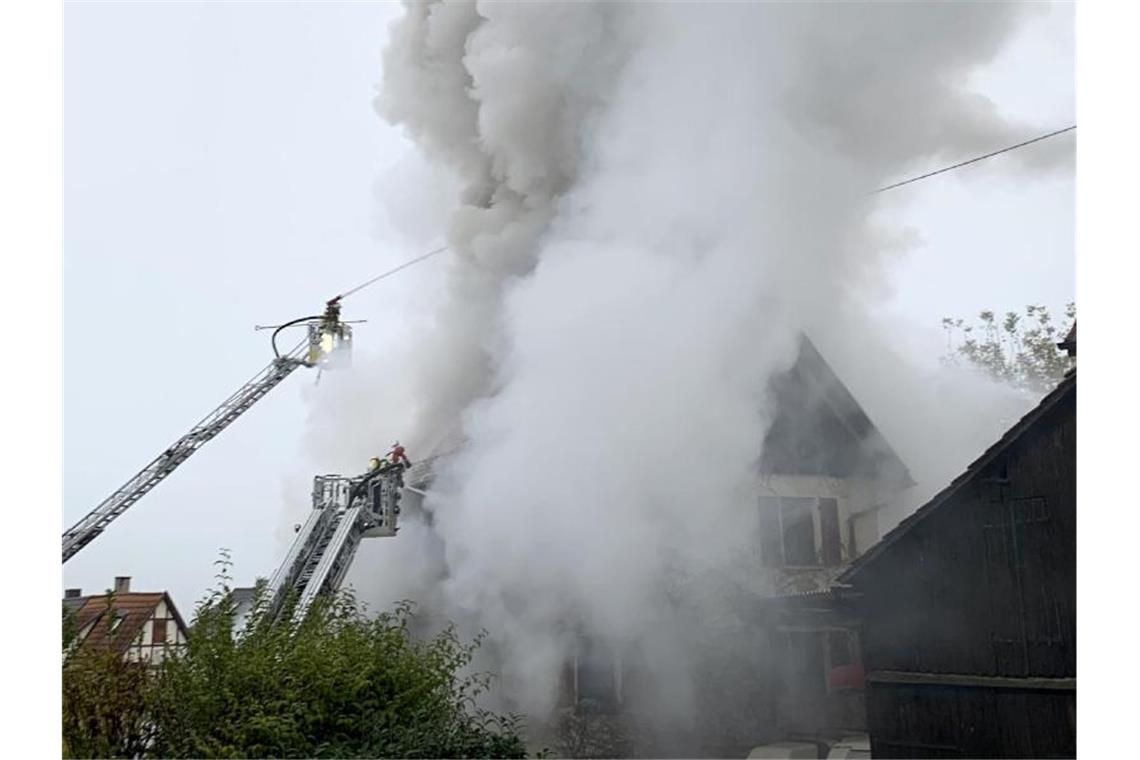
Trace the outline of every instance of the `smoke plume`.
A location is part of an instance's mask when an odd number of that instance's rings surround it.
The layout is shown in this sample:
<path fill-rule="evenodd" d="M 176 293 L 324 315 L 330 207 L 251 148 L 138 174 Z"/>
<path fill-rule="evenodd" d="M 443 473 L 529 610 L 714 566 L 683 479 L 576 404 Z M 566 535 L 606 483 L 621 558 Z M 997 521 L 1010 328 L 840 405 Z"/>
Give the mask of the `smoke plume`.
<path fill-rule="evenodd" d="M 971 72 L 994 57 L 1030 6 L 1010 3 L 896 4 L 436 3 L 412 3 L 392 29 L 376 106 L 382 117 L 405 128 L 426 159 L 452 173 L 460 192 L 451 205 L 446 293 L 432 323 L 407 343 L 411 387 L 340 401 L 345 416 L 406 420 L 412 427 L 383 436 L 411 441 L 413 458 L 457 430 L 467 445 L 440 465 L 420 516 L 394 540 L 361 557 L 352 577 L 380 603 L 412 595 L 438 613 L 488 628 L 516 703 L 534 715 L 551 709 L 559 670 L 577 634 L 633 644 L 668 686 L 657 709 L 674 717 L 692 710 L 690 647 L 709 631 L 735 622 L 738 594 L 756 590 L 756 462 L 773 413 L 767 382 L 793 363 L 801 331 L 815 339 L 919 478 L 931 470 L 910 459 L 931 435 L 916 425 L 954 420 L 929 414 L 940 403 L 933 392 L 907 395 L 922 383 L 898 356 L 876 365 L 882 346 L 860 304 L 883 277 L 885 258 L 900 233 L 868 222 L 878 200 L 867 193 L 933 158 L 955 159 L 1023 139 L 1041 125 L 1010 124 L 990 102 L 965 88 Z M 364 456 L 379 445 L 375 438 L 352 442 Z"/>

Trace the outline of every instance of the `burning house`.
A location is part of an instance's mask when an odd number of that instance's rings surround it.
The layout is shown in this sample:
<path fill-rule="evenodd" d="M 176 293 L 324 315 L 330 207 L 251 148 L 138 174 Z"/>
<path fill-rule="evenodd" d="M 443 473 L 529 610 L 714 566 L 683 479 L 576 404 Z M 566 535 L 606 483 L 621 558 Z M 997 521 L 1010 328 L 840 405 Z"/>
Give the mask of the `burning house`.
<path fill-rule="evenodd" d="M 426 516 L 408 498 L 403 539 L 369 576 L 379 603 L 415 596 L 426 610 L 493 632 L 484 650 L 518 711 L 591 717 L 571 726 L 578 737 L 603 723 L 631 725 L 630 753 L 741 756 L 760 744 L 795 740 L 826 745 L 863 727 L 859 620 L 829 593 L 839 575 L 880 539 L 879 516 L 910 484 L 906 467 L 810 343 L 795 346 L 795 331 L 817 325 L 852 345 L 867 333 L 862 305 L 886 269 L 892 233 L 871 222 L 878 198 L 867 194 L 942 152 L 969 155 L 981 138 L 1001 146 L 1020 125 L 1006 124 L 973 91 L 967 73 L 995 56 L 1021 15 L 1017 4 L 821 6 L 817 4 L 731 4 L 712 13 L 701 4 L 564 4 L 556 14 L 524 4 L 415 3 L 392 28 L 376 109 L 415 140 L 427 162 L 456 184 L 410 204 L 446 222 L 449 266 L 430 326 L 408 348 L 408 362 L 378 383 L 408 379 L 407 399 L 369 414 L 426 435 L 460 425 L 471 439 L 434 477 L 423 457 L 455 448 L 415 446 L 407 484 L 425 492 Z M 898 384 L 916 420 L 938 403 Z M 882 113 L 902 108 L 909 118 L 883 121 Z M 951 113 L 963 128 L 942 129 Z M 355 422 L 362 409 L 337 411 Z"/>
<path fill-rule="evenodd" d="M 650 708 L 659 685 L 642 642 L 600 639 L 568 617 L 565 628 L 574 632 L 556 698 L 562 714 L 560 725 L 547 727 L 554 745 L 574 733 L 574 754 L 691 755 L 744 756 L 757 745 L 792 740 L 825 748 L 866 729 L 858 621 L 829 594 L 836 579 L 879 539 L 879 512 L 912 484 L 907 468 L 809 339 L 803 337 L 793 366 L 772 380 L 769 391 L 776 413 L 761 447 L 755 471 L 758 502 L 740 508 L 757 510 L 756 534 L 751 538 L 750 578 L 730 590 L 732 612 L 722 621 L 707 621 L 700 641 L 689 642 L 696 665 L 690 674 L 700 714 L 692 716 L 695 725 L 678 725 L 676 733 L 661 729 Z M 408 480 L 418 489 L 429 487 L 433 474 L 430 459 L 414 468 Z M 436 447 L 451 452 L 462 445 L 454 434 Z"/>

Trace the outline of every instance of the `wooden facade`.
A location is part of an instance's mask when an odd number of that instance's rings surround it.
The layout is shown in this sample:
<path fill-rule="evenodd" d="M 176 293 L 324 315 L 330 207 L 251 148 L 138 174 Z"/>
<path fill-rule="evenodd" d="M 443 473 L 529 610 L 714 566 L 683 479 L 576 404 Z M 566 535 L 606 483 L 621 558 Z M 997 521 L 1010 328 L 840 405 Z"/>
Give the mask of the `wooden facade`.
<path fill-rule="evenodd" d="M 874 757 L 1073 757 L 1075 753 L 1076 645 L 1076 373 L 1073 369 L 1060 385 L 949 486 L 890 533 L 840 578 L 848 602 L 862 620 L 861 637 L 867 680 L 867 723 Z"/>

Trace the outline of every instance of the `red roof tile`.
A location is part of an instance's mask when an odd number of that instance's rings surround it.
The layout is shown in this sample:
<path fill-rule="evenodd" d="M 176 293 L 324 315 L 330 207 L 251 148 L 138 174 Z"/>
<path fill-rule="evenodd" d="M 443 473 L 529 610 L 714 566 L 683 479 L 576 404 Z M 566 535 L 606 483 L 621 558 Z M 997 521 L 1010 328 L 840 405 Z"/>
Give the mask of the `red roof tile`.
<path fill-rule="evenodd" d="M 179 627 L 186 629 L 175 607 L 164 592 L 144 593 L 129 592 L 85 597 L 80 598 L 83 603 L 75 614 L 76 629 L 81 633 L 93 626 L 90 631 L 83 639 L 81 646 L 109 648 L 119 652 L 125 652 L 154 613 L 155 608 L 165 599 L 171 617 L 175 618 Z M 122 621 L 116 625 L 112 622 L 118 617 Z"/>

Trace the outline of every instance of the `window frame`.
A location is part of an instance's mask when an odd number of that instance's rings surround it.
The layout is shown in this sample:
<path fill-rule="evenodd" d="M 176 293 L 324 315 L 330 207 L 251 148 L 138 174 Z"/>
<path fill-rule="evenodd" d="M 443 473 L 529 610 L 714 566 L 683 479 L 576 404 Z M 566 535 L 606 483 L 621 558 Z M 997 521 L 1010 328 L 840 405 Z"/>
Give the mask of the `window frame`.
<path fill-rule="evenodd" d="M 831 496 L 816 496 L 816 507 L 819 523 L 819 544 L 817 551 L 820 567 L 836 567 L 842 565 L 844 561 L 844 549 L 842 531 L 842 520 L 840 512 L 839 498 Z M 829 508 L 834 509 L 834 519 L 832 523 L 834 530 L 834 562 L 829 561 L 828 539 L 831 533 L 825 529 L 824 506 L 825 501 L 829 502 Z"/>
<path fill-rule="evenodd" d="M 850 493 L 859 486 L 859 481 L 841 478 L 775 474 L 761 477 L 759 492 L 753 504 L 760 514 L 754 549 L 759 565 L 769 570 L 817 570 L 842 566 L 855 558 L 856 534 L 859 530 L 856 519 L 865 514 L 878 512 L 882 505 L 865 508 L 858 514 L 852 513 L 853 504 L 862 502 Z M 784 535 L 786 526 L 781 503 L 786 499 L 811 499 L 812 533 L 815 561 L 812 565 L 788 564 Z M 837 525 L 838 555 L 836 564 L 825 563 L 822 501 L 834 500 Z M 778 541 L 772 541 L 770 533 L 779 532 Z M 777 513 L 771 517 L 772 508 Z"/>
<path fill-rule="evenodd" d="M 576 710 L 583 700 L 582 687 L 582 669 L 586 666 L 584 662 L 586 651 L 596 646 L 604 650 L 607 655 L 604 659 L 608 661 L 603 668 L 599 666 L 595 676 L 603 670 L 608 671 L 608 685 L 606 690 L 611 698 L 591 701 L 598 702 L 604 712 L 615 710 L 620 711 L 624 703 L 623 682 L 624 657 L 621 646 L 606 642 L 600 644 L 580 640 L 575 644 L 572 662 L 573 705 Z M 589 695 L 584 699 L 592 699 Z"/>
<path fill-rule="evenodd" d="M 169 618 L 161 618 L 155 617 L 152 622 L 151 637 L 151 645 L 154 646 L 160 645 L 167 646 L 168 624 L 172 620 Z M 161 638 L 158 637 L 160 625 L 162 634 Z"/>
<path fill-rule="evenodd" d="M 126 618 L 126 615 L 116 610 L 113 615 L 109 628 L 109 634 L 113 634 L 117 632 L 118 629 Z"/>
<path fill-rule="evenodd" d="M 819 514 L 819 496 L 795 496 L 781 495 L 776 497 L 779 505 L 778 515 L 780 526 L 780 537 L 781 555 L 783 562 L 782 567 L 790 569 L 815 569 L 823 567 L 820 547 L 816 540 L 818 532 Z M 806 506 L 811 528 L 812 552 L 815 557 L 815 562 L 811 564 L 792 564 L 787 561 L 788 554 L 786 542 L 788 526 L 784 522 L 785 501 L 798 500 L 811 502 L 810 506 Z"/>

